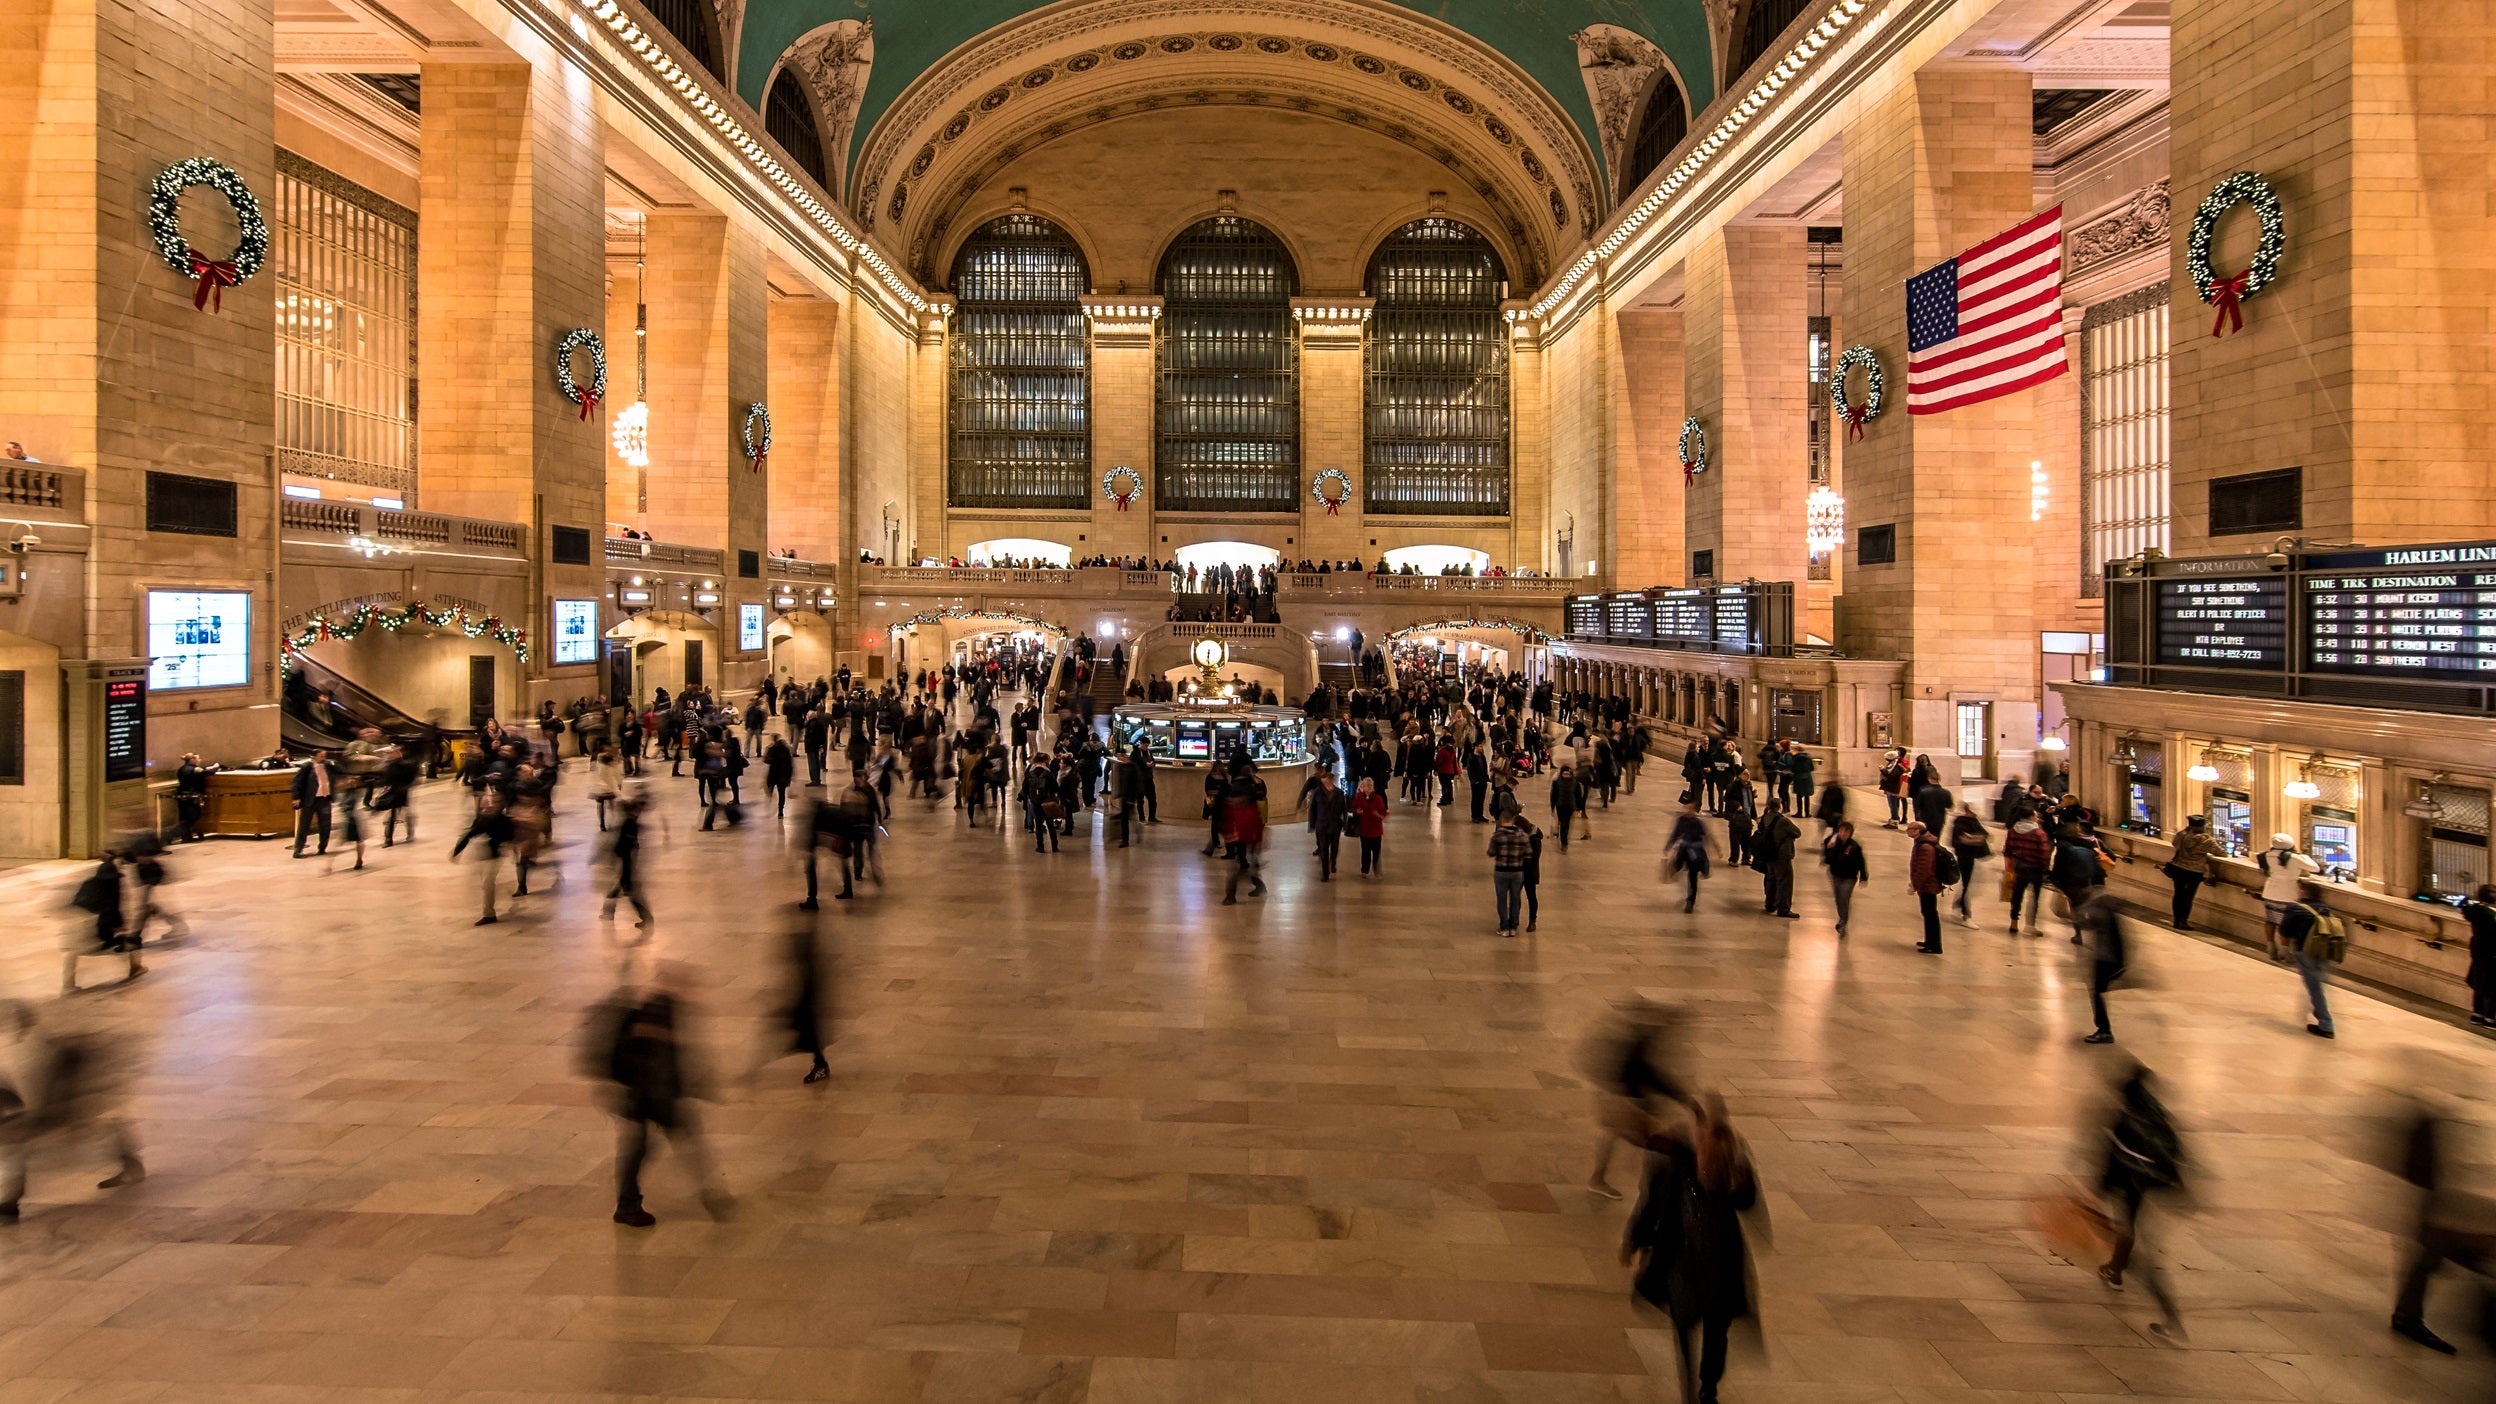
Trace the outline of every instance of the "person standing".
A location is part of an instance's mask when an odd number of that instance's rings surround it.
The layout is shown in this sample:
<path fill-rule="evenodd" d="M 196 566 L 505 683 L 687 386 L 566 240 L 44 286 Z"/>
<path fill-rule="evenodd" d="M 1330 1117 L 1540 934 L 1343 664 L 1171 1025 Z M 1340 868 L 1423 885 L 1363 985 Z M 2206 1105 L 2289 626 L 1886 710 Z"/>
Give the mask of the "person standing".
<path fill-rule="evenodd" d="M 2264 905 L 2266 937 L 2272 960 L 2277 961 L 2285 957 L 2280 927 L 2288 908 L 2300 899 L 2304 877 L 2321 871 L 2319 865 L 2309 856 L 2297 850 L 2294 837 L 2285 832 L 2273 834 L 2270 848 L 2256 857 L 2257 865 L 2264 876 L 2261 897 Z"/>
<path fill-rule="evenodd" d="M 2344 922 L 2328 905 L 2323 883 L 2312 878 L 2303 882 L 2302 901 L 2291 903 L 2279 922 L 2279 937 L 2293 953 L 2313 1016 L 2305 1031 L 2324 1040 L 2336 1037 L 2326 995 L 2326 978 L 2330 966 L 2344 960 L 2348 946 Z"/>
<path fill-rule="evenodd" d="M 1490 770 L 1483 742 L 1477 737 L 1466 746 L 1463 761 L 1463 766 L 1469 789 L 1472 823 L 1490 822 L 1484 810 L 1490 786 Z"/>
<path fill-rule="evenodd" d="M 1668 835 L 1666 853 L 1669 873 L 1681 876 L 1687 885 L 1683 913 L 1693 913 L 1702 880 L 1707 876 L 1710 864 L 1709 841 L 1696 799 L 1685 801 Z"/>
<path fill-rule="evenodd" d="M 1752 839 L 1753 851 L 1763 875 L 1765 911 L 1780 918 L 1797 919 L 1799 915 L 1792 910 L 1794 885 L 1793 861 L 1800 834 L 1799 828 L 1785 812 L 1785 801 L 1772 801 L 1769 812 Z"/>
<path fill-rule="evenodd" d="M 2210 876 L 2213 862 L 2223 852 L 2209 829 L 2206 815 L 2193 815 L 2188 818 L 2184 831 L 2176 836 L 2171 857 L 2162 870 L 2172 883 L 2171 916 L 2173 927 L 2180 932 L 2191 932 L 2190 920 L 2199 889 Z"/>
<path fill-rule="evenodd" d="M 1307 821 L 1314 840 L 1314 855 L 1319 861 L 1322 882 L 1330 882 L 1337 866 L 1340 842 L 1350 811 L 1349 797 L 1340 789 L 1331 771 L 1319 770 L 1306 800 Z"/>
<path fill-rule="evenodd" d="M 2089 889 L 2074 911 L 2075 925 L 2080 929 L 2091 964 L 2090 1006 L 2095 1028 L 2082 1042 L 2103 1045 L 2114 1041 L 2105 997 L 2128 964 L 2126 942 L 2118 915 L 2103 886 Z"/>
<path fill-rule="evenodd" d="M 318 833 L 317 854 L 325 854 L 331 834 L 334 779 L 329 750 L 319 748 L 309 760 L 297 769 L 291 784 L 291 798 L 297 816 L 292 858 L 304 859 L 303 846 L 317 826 Z"/>
<path fill-rule="evenodd" d="M 1486 851 L 1491 861 L 1498 936 L 1512 938 L 1516 935 L 1519 922 L 1524 874 L 1529 842 L 1518 823 L 1518 816 L 1508 814 L 1495 826 Z"/>
<path fill-rule="evenodd" d="M 1936 837 L 1919 821 L 1910 821 L 1905 829 L 1912 846 L 1909 864 L 1909 884 L 1917 899 L 1922 922 L 1923 938 L 1915 948 L 1923 953 L 1938 954 L 1943 950 L 1939 914 L 1939 895 L 1947 886 L 1942 869 L 1942 851 Z"/>
<path fill-rule="evenodd" d="M 201 763 L 199 756 L 194 753 L 185 753 L 174 778 L 181 842 L 199 842 L 208 806 L 209 776 L 214 772 Z"/>
<path fill-rule="evenodd" d="M 2496 1025 L 2496 884 L 2483 884 L 2476 888 L 2472 897 L 2461 909 L 2470 930 L 2469 953 L 2466 982 L 2472 994 L 2471 1024 L 2483 1027 Z"/>
<path fill-rule="evenodd" d="M 1841 940 L 1847 936 L 1850 922 L 1852 897 L 1858 885 L 1869 877 L 1863 849 L 1851 823 L 1840 820 L 1822 842 L 1821 860 L 1828 873 L 1836 913 L 1835 932 Z"/>
<path fill-rule="evenodd" d="M 1653 1167 L 1639 1206 L 1630 1218 L 1622 1253 L 1624 1264 L 1633 1268 L 1636 1295 L 1669 1317 L 1679 1344 L 1684 1404 L 1717 1404 L 1732 1323 L 1752 1315 L 1751 1270 L 1741 1217 L 1760 1203 L 1756 1172 L 1717 1095 L 1710 1094 L 1693 1102 L 1689 1134 L 1658 1134 L 1649 1140 Z"/>
<path fill-rule="evenodd" d="M 644 1229 L 657 1223 L 643 1205 L 640 1177 L 653 1127 L 663 1132 L 693 1174 L 705 1208 L 715 1220 L 726 1220 L 733 1208 L 733 1198 L 716 1185 L 709 1155 L 700 1137 L 690 1102 L 702 1094 L 697 1070 L 685 1047 L 678 1002 L 664 984 L 643 993 L 621 992 L 593 1018 L 592 1056 L 603 1060 L 599 1070 L 613 1086 L 610 1105 L 620 1124 L 614 1223 Z"/>
<path fill-rule="evenodd" d="M 1992 853 L 1989 835 L 1971 803 L 1962 803 L 1958 813 L 1950 818 L 1949 843 L 1957 862 L 1958 872 L 1956 915 L 1960 925 L 1972 927 L 1971 896 L 1976 887 L 1977 864 Z"/>
<path fill-rule="evenodd" d="M 1382 846 L 1383 834 L 1389 811 L 1389 802 L 1373 780 L 1365 776 L 1358 783 L 1351 804 L 1353 822 L 1360 849 L 1362 875 L 1383 874 Z"/>
<path fill-rule="evenodd" d="M 1525 931 L 1531 933 L 1537 929 L 1539 913 L 1538 895 L 1544 840 L 1543 832 L 1516 808 L 1509 811 L 1527 838 L 1528 846 L 1523 872 L 1522 892 L 1525 916 Z"/>
<path fill-rule="evenodd" d="M 1904 751 L 1892 753 L 1882 766 L 1879 777 L 1879 785 L 1887 805 L 1888 817 L 1882 826 L 1886 828 L 1900 828 L 1908 817 L 1907 795 L 1912 773 L 1906 760 Z"/>

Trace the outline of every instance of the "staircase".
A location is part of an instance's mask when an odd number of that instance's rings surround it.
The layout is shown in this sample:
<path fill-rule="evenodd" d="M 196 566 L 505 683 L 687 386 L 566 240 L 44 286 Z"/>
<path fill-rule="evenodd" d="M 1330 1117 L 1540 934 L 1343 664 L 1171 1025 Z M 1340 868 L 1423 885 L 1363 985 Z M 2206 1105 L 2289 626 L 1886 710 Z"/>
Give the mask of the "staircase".
<path fill-rule="evenodd" d="M 1319 666 L 1319 683 L 1347 691 L 1359 686 L 1359 671 L 1352 662 L 1322 661 Z"/>
<path fill-rule="evenodd" d="M 1105 714 L 1124 701 L 1125 676 L 1115 669 L 1106 657 L 1097 661 L 1090 683 L 1090 692 L 1095 704 L 1096 714 Z"/>

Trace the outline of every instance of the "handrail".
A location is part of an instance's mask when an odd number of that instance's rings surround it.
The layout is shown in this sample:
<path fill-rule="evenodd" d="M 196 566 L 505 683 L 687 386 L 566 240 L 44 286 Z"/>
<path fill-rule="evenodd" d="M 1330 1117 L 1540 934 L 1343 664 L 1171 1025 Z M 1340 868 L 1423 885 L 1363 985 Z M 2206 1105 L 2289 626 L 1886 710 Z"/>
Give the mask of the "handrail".
<path fill-rule="evenodd" d="M 832 580 L 836 578 L 836 567 L 828 563 L 791 557 L 767 556 L 765 562 L 767 574 L 786 576 L 794 578 Z"/>
<path fill-rule="evenodd" d="M 695 569 L 718 571 L 724 566 L 724 552 L 719 549 L 676 544 L 645 539 L 607 537 L 605 541 L 605 558 L 612 563 L 638 562 L 655 565 L 677 565 Z"/>
<path fill-rule="evenodd" d="M 84 474 L 78 470 L 38 464 L 11 462 L 0 468 L 0 507 L 44 509 L 75 515 L 83 512 Z"/>
<path fill-rule="evenodd" d="M 461 550 L 517 557 L 524 554 L 525 532 L 520 524 L 376 506 L 365 503 L 319 499 L 281 498 L 281 524 L 284 529 L 367 539 L 387 548 Z"/>

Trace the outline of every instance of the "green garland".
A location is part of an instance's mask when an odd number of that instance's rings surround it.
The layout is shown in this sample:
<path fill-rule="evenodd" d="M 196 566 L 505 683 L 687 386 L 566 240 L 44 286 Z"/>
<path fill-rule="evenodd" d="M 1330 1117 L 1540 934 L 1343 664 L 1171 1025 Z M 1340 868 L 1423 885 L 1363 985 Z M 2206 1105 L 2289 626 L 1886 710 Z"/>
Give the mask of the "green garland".
<path fill-rule="evenodd" d="M 2284 209 L 2278 195 L 2266 180 L 2254 172 L 2237 172 L 2220 181 L 2201 202 L 2188 235 L 2187 266 L 2199 299 L 2218 308 L 2212 335 L 2216 338 L 2243 327 L 2241 302 L 2264 291 L 2277 277 L 2286 242 Z M 2260 222 L 2259 242 L 2247 271 L 2222 278 L 2212 265 L 2212 244 L 2220 219 L 2238 204 L 2251 204 Z"/>
<path fill-rule="evenodd" d="M 269 252 L 270 234 L 255 197 L 240 175 L 224 164 L 205 157 L 189 157 L 166 168 L 152 183 L 147 211 L 149 230 L 161 259 L 178 274 L 198 280 L 193 305 L 205 311 L 213 295 L 219 311 L 223 288 L 237 286 L 259 271 Z M 213 261 L 194 250 L 181 231 L 180 197 L 193 185 L 208 185 L 225 197 L 233 209 L 239 228 L 238 246 L 228 259 Z"/>
<path fill-rule="evenodd" d="M 954 620 L 1013 622 L 1061 633 L 1067 632 L 1063 627 L 1026 614 L 994 610 L 976 610 L 963 606 L 949 606 L 942 609 L 922 612 L 889 626 L 892 630 L 913 629 L 922 624 Z"/>
<path fill-rule="evenodd" d="M 1387 637 L 1390 642 L 1418 634 L 1459 629 L 1479 629 L 1502 630 L 1518 633 L 1530 644 L 1547 643 L 1551 636 L 1541 627 L 1511 618 L 1502 617 L 1487 619 L 1450 619 L 1408 626 L 1391 632 Z"/>
<path fill-rule="evenodd" d="M 422 624 L 437 628 L 458 627 L 465 636 L 474 639 L 490 639 L 513 649 L 522 663 L 529 658 L 525 631 L 504 625 L 497 615 L 476 616 L 459 604 L 439 612 L 426 609 L 420 601 L 398 608 L 365 604 L 357 606 L 337 622 L 318 615 L 295 635 L 281 639 L 281 667 L 291 671 L 293 655 L 318 643 L 328 641 L 351 641 L 375 625 L 395 635 L 410 624 Z"/>
<path fill-rule="evenodd" d="M 1885 375 L 1876 354 L 1869 346 L 1859 344 L 1849 348 L 1838 357 L 1832 369 L 1830 391 L 1833 408 L 1839 420 L 1847 426 L 1849 439 L 1862 439 L 1865 425 L 1882 413 L 1885 396 Z M 1866 394 L 1861 405 L 1850 404 L 1845 387 L 1850 371 L 1858 366 L 1866 372 Z"/>

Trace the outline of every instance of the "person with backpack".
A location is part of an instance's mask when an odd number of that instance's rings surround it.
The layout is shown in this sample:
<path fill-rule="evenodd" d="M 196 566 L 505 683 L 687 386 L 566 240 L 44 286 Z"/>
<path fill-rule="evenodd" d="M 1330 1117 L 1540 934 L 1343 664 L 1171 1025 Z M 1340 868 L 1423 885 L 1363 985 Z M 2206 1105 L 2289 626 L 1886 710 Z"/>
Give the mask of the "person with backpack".
<path fill-rule="evenodd" d="M 1988 831 L 1970 803 L 1963 803 L 1958 813 L 1950 819 L 1949 847 L 1957 860 L 1959 875 L 1956 915 L 1960 925 L 1972 927 L 1971 896 L 1975 886 L 1978 862 L 1992 854 Z"/>
<path fill-rule="evenodd" d="M 2121 1289 L 2127 1270 L 2137 1267 L 2139 1279 L 2161 1312 L 2161 1321 L 2149 1323 L 2151 1332 L 2180 1343 L 2185 1337 L 2177 1304 L 2154 1260 L 2136 1261 L 2143 1209 L 2153 1196 L 2174 1194 L 2183 1188 L 2186 1159 L 2181 1137 L 2169 1113 L 2151 1089 L 2151 1073 L 2135 1062 L 2124 1073 L 2116 1089 L 2098 1187 L 2113 1209 L 2109 1216 L 2114 1232 L 2109 1259 L 2098 1272 L 2109 1288 Z"/>
<path fill-rule="evenodd" d="M 1685 801 L 1668 836 L 1665 849 L 1668 875 L 1680 875 L 1686 883 L 1684 914 L 1694 911 L 1701 882 L 1708 875 L 1710 863 L 1709 840 L 1696 800 Z"/>
<path fill-rule="evenodd" d="M 586 1070 L 612 1084 L 611 1109 L 623 1125 L 618 1147 L 616 1224 L 648 1228 L 657 1221 L 644 1207 L 639 1180 L 653 1126 L 663 1132 L 695 1178 L 703 1205 L 715 1220 L 725 1220 L 733 1209 L 734 1199 L 715 1183 L 713 1166 L 693 1116 L 690 1101 L 704 1094 L 682 1033 L 679 1003 L 664 983 L 643 992 L 621 991 L 593 1014 L 584 1049 Z"/>
<path fill-rule="evenodd" d="M 139 943 L 124 927 L 124 881 L 118 849 L 108 849 L 96 870 L 77 889 L 72 900 L 73 907 L 94 917 L 91 941 L 74 922 L 63 944 L 63 996 L 78 993 L 76 974 L 79 960 L 88 955 L 125 955 L 128 962 L 127 980 L 134 980 L 147 972 L 139 957 Z"/>
<path fill-rule="evenodd" d="M 1957 879 L 1957 859 L 1921 821 L 1909 821 L 1905 829 L 1912 845 L 1908 876 L 1911 889 L 1916 895 L 1922 919 L 1923 938 L 1916 947 L 1919 952 L 1939 955 L 1943 951 L 1938 896 Z"/>
<path fill-rule="evenodd" d="M 2305 877 L 2320 871 L 2320 866 L 2313 858 L 2297 850 L 2294 835 L 2283 832 L 2273 834 L 2270 848 L 2256 856 L 2257 866 L 2264 876 L 2261 893 L 2270 958 L 2279 962 L 2287 957 L 2281 926 L 2289 908 L 2299 901 Z"/>
<path fill-rule="evenodd" d="M 2346 959 L 2348 943 L 2344 921 L 2329 908 L 2321 881 L 2307 878 L 2302 884 L 2301 901 L 2291 903 L 2279 921 L 2278 935 L 2293 952 L 2313 1016 L 2305 1031 L 2324 1040 L 2337 1037 L 2324 988 L 2329 967 Z"/>

